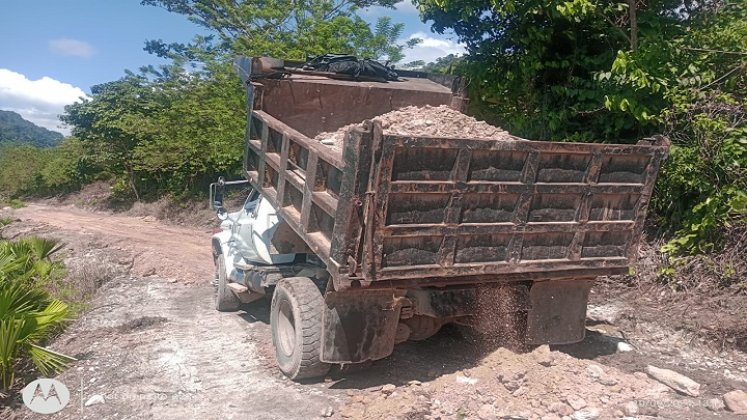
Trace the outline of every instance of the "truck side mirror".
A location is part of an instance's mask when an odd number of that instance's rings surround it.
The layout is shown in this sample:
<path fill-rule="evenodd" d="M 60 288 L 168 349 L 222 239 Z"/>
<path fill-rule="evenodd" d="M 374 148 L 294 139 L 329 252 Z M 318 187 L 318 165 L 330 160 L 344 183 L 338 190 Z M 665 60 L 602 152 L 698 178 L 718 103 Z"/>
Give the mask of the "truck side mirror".
<path fill-rule="evenodd" d="M 211 209 L 218 210 L 224 208 L 224 189 L 225 181 L 223 177 L 219 177 L 218 182 L 211 183 L 209 187 L 210 205 Z"/>
<path fill-rule="evenodd" d="M 213 199 L 213 201 L 212 205 L 214 209 L 219 210 L 224 208 L 224 204 L 223 193 L 222 188 L 218 188 Z"/>
<path fill-rule="evenodd" d="M 227 219 L 228 215 L 227 211 L 222 206 L 216 208 L 216 215 L 219 220 L 223 221 Z"/>

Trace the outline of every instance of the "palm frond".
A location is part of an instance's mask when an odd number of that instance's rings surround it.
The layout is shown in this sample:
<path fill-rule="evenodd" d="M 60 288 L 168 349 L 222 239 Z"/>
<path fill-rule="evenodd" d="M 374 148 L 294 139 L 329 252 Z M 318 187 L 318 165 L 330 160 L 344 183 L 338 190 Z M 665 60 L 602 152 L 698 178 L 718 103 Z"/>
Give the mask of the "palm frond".
<path fill-rule="evenodd" d="M 18 340 L 21 330 L 21 323 L 16 320 L 10 319 L 0 319 L 0 378 L 2 382 L 3 389 L 7 389 L 12 385 L 14 377 L 14 366 L 18 351 Z"/>
<path fill-rule="evenodd" d="M 77 361 L 75 358 L 32 343 L 28 349 L 28 353 L 33 363 L 42 374 L 46 376 L 50 376 L 63 370 L 72 362 Z"/>
<path fill-rule="evenodd" d="M 58 243 L 56 240 L 38 237 L 25 238 L 25 240 L 33 256 L 38 260 L 48 259 L 52 255 L 62 249 L 63 245 Z"/>

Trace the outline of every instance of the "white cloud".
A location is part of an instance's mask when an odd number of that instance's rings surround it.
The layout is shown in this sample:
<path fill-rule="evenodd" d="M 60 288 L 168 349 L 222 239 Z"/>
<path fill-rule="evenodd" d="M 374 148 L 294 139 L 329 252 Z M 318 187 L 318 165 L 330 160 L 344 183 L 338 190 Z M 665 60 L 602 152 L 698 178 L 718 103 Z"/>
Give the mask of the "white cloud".
<path fill-rule="evenodd" d="M 458 43 L 451 39 L 445 38 L 438 38 L 422 32 L 416 32 L 411 35 L 405 40 L 399 41 L 403 43 L 414 38 L 419 38 L 423 41 L 411 49 L 404 50 L 405 57 L 400 63 L 406 63 L 419 60 L 423 60 L 427 63 L 432 62 L 437 58 L 453 54 L 459 55 L 466 52 L 464 45 Z"/>
<path fill-rule="evenodd" d="M 63 106 L 79 101 L 81 97 L 88 97 L 83 90 L 74 86 L 45 76 L 37 80 L 29 80 L 25 75 L 6 69 L 0 68 L 0 109 L 13 111 L 18 113 L 26 119 L 40 126 L 68 134 L 70 129 L 63 127 L 57 116 L 63 112 Z"/>
<path fill-rule="evenodd" d="M 93 46 L 87 42 L 73 39 L 61 38 L 63 39 L 54 39 L 49 41 L 49 50 L 59 55 L 68 56 L 87 58 L 92 56 L 96 51 Z"/>

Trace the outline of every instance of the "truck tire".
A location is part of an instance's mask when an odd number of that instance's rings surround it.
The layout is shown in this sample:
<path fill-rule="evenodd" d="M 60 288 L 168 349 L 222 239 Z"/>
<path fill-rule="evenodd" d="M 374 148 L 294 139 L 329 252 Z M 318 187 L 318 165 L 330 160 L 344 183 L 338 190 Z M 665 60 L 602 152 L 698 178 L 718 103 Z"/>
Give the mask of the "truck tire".
<path fill-rule="evenodd" d="M 232 292 L 228 286 L 228 275 L 226 271 L 225 257 L 221 254 L 217 256 L 216 264 L 217 284 L 215 302 L 216 310 L 223 312 L 227 312 L 238 311 L 240 304 L 240 299 Z"/>
<path fill-rule="evenodd" d="M 271 304 L 271 317 L 272 337 L 278 366 L 283 373 L 292 380 L 308 379 L 326 375 L 330 369 L 330 365 L 320 361 L 322 333 L 322 317 L 324 302 L 321 292 L 311 279 L 303 277 L 281 279 L 276 285 Z"/>

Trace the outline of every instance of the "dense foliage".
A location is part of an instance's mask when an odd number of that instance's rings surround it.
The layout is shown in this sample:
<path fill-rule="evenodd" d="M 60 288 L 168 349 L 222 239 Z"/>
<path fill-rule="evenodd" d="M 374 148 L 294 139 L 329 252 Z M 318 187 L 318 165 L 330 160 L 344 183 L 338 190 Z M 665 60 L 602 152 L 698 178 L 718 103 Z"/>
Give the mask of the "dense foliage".
<path fill-rule="evenodd" d="M 90 168 L 101 170 L 113 178 L 115 191 L 122 198 L 138 199 L 155 197 L 165 193 L 181 195 L 200 190 L 219 173 L 234 175 L 242 158 L 242 142 L 245 117 L 243 93 L 239 79 L 229 70 L 216 65 L 202 71 L 210 76 L 186 72 L 181 66 L 174 65 L 159 71 L 151 68 L 142 69 L 139 74 L 130 73 L 120 80 L 93 87 L 91 100 L 67 107 L 63 120 L 73 126 L 73 135 L 78 138 L 92 159 Z"/>
<path fill-rule="evenodd" d="M 12 111 L 8 111 L 0 110 L 0 145 L 5 144 L 27 144 L 39 147 L 52 147 L 56 145 L 63 139 L 63 135 L 57 132 L 48 130 L 22 118 L 20 115 Z"/>
<path fill-rule="evenodd" d="M 18 146 L 6 145 L 0 145 L 0 202 L 5 198 L 16 197 L 29 194 L 51 194 L 69 192 L 76 190 L 89 181 L 93 180 L 100 169 L 93 165 L 94 157 L 89 154 L 81 141 L 73 137 L 68 137 L 55 148 L 39 148 L 28 145 Z"/>

